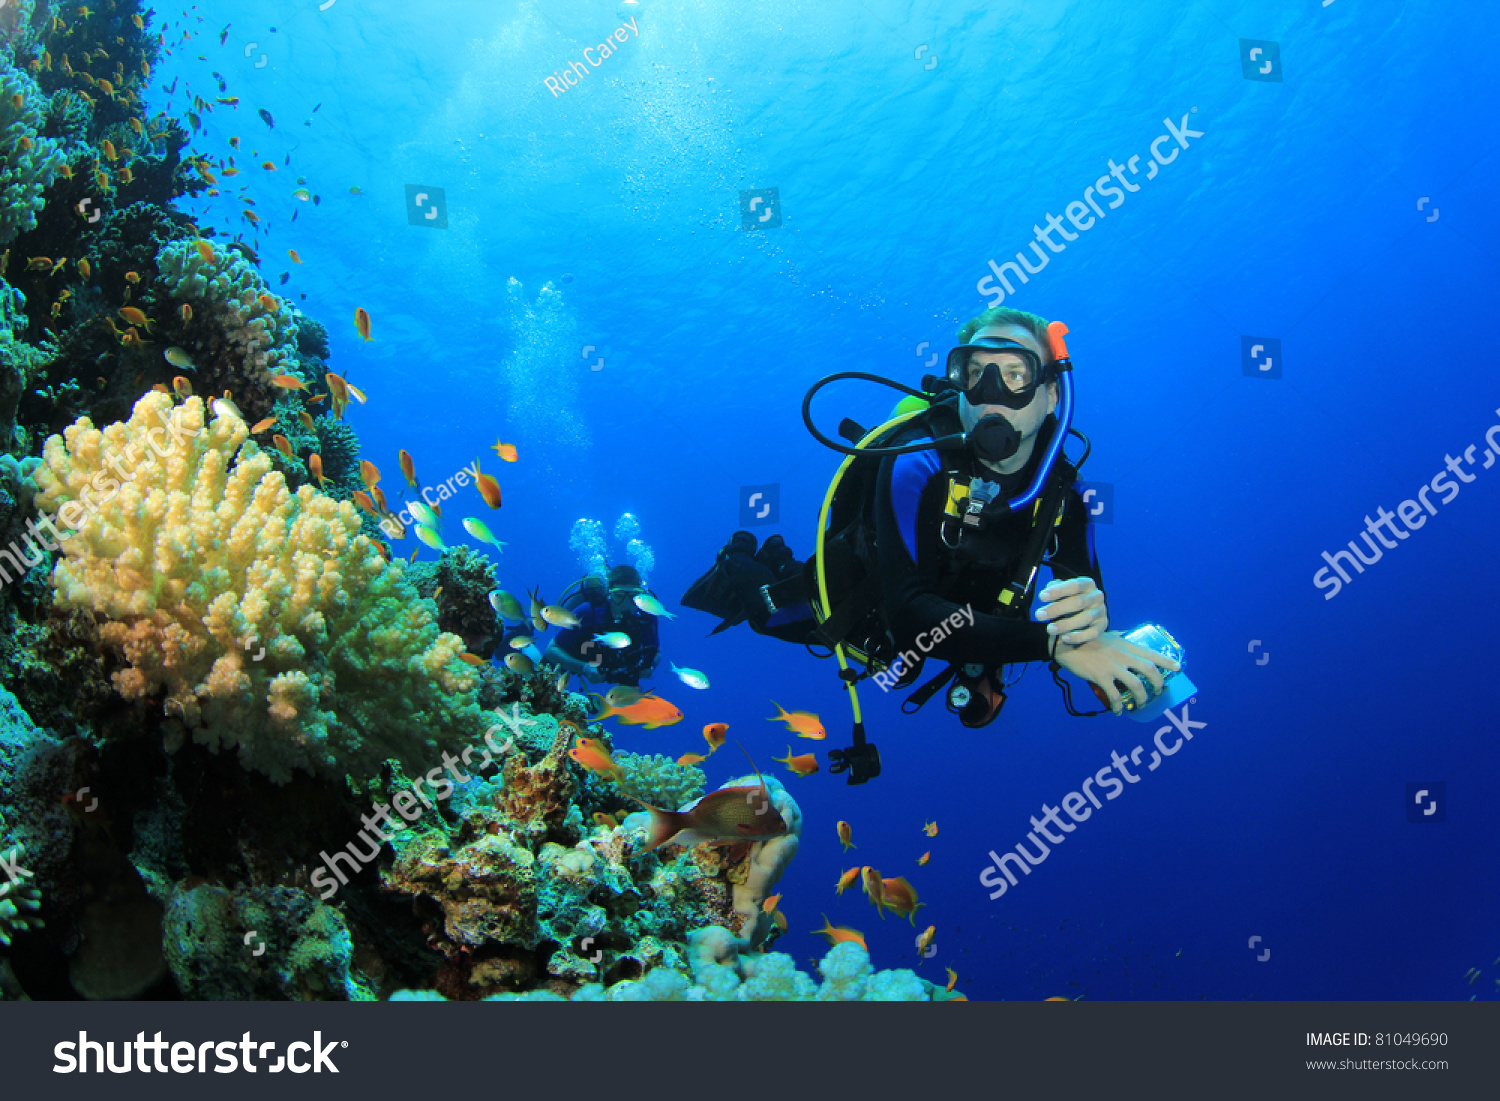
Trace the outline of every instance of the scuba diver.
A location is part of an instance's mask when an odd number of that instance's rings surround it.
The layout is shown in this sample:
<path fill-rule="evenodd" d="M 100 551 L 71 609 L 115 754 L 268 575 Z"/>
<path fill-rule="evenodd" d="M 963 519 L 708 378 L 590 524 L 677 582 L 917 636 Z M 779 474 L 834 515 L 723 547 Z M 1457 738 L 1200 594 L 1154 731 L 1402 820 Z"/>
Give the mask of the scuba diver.
<path fill-rule="evenodd" d="M 541 659 L 576 674 L 590 683 L 605 682 L 636 687 L 655 670 L 659 657 L 659 642 L 656 618 L 634 605 L 635 595 L 648 592 L 636 567 L 623 564 L 610 567 L 606 578 L 592 573 L 578 583 L 578 590 L 564 597 L 560 605 L 579 618 L 580 626 L 561 630 L 552 640 Z"/>
<path fill-rule="evenodd" d="M 1073 483 L 1088 454 L 1088 439 L 1072 428 L 1073 388 L 1064 324 L 1005 307 L 989 309 L 963 326 L 943 377 L 925 376 L 920 391 L 867 372 L 840 372 L 816 382 L 803 401 L 803 421 L 817 440 L 846 455 L 823 501 L 814 554 L 799 564 L 778 535 L 757 549 L 751 533 L 737 531 L 681 603 L 722 617 L 715 632 L 747 620 L 758 633 L 827 650 L 837 659 L 855 714 L 853 747 L 832 752 L 831 772 L 849 771 L 848 783 L 861 783 L 879 774 L 879 753 L 866 739 L 854 684 L 868 676 L 886 689 L 915 685 L 929 657 L 947 666 L 905 700 L 901 709 L 911 714 L 947 685 L 947 705 L 969 729 L 993 722 L 1005 700 L 1004 666 L 1047 660 L 1072 715 L 1103 713 L 1076 711 L 1059 667 L 1089 682 L 1116 715 L 1135 701 L 1146 700 L 1163 689 L 1162 669 L 1176 671 L 1178 662 L 1112 633 L 1087 508 Z M 870 431 L 845 418 L 839 429 L 847 444 L 826 437 L 811 421 L 810 401 L 821 388 L 843 378 L 877 382 L 906 393 L 891 420 Z M 1072 463 L 1062 453 L 1069 434 L 1083 440 L 1084 456 Z M 1045 564 L 1053 580 L 1037 593 L 1038 571 Z"/>
<path fill-rule="evenodd" d="M 628 511 L 619 517 L 612 532 L 619 546 L 611 552 L 604 524 L 586 517 L 575 521 L 568 542 L 586 575 L 565 590 L 558 604 L 581 620 L 579 626 L 561 629 L 542 655 L 532 655 L 541 662 L 556 665 L 592 683 L 605 682 L 636 687 L 653 672 L 660 658 L 657 619 L 634 604 L 635 596 L 651 593 L 646 580 L 655 563 L 654 553 L 644 539 L 640 521 Z M 630 564 L 609 565 L 623 556 Z M 525 633 L 524 622 L 516 633 Z"/>

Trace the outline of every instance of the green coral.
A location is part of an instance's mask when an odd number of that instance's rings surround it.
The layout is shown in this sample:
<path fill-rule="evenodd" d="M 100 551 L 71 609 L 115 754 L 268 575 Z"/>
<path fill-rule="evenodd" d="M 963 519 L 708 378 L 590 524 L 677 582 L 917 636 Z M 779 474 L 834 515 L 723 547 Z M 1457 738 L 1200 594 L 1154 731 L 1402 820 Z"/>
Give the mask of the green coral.
<path fill-rule="evenodd" d="M 165 917 L 163 939 L 169 967 L 182 994 L 190 999 L 224 1000 L 228 999 L 373 1000 L 374 993 L 359 981 L 351 965 L 353 946 L 348 928 L 338 910 L 297 889 L 288 887 L 262 887 L 233 892 L 207 884 L 175 891 Z"/>
<path fill-rule="evenodd" d="M 0 946 L 8 947 L 15 935 L 28 929 L 41 927 L 43 921 L 35 914 L 40 908 L 40 892 L 32 885 L 21 878 L 0 883 Z M 10 865 L 18 865 L 24 854 L 22 847 L 17 845 L 0 851 L 0 856 L 5 856 Z"/>
<path fill-rule="evenodd" d="M 298 327 L 294 309 L 286 302 L 273 311 L 260 300 L 270 292 L 253 265 L 236 251 L 221 245 L 214 248 L 212 261 L 203 258 L 195 241 L 175 241 L 166 245 L 157 256 L 157 267 L 168 294 L 175 303 L 198 303 L 194 310 L 205 309 L 217 320 L 246 377 L 254 378 L 257 372 L 279 372 L 297 364 Z"/>
<path fill-rule="evenodd" d="M 680 765 L 670 758 L 657 755 L 620 752 L 613 755 L 613 760 L 625 771 L 619 786 L 649 804 L 665 809 L 677 809 L 702 796 L 706 786 L 706 775 L 697 767 Z"/>
<path fill-rule="evenodd" d="M 36 228 L 36 216 L 45 205 L 42 195 L 64 162 L 62 142 L 41 136 L 45 121 L 40 107 L 51 105 L 34 80 L 0 54 L 0 246 L 6 246 L 20 234 Z"/>

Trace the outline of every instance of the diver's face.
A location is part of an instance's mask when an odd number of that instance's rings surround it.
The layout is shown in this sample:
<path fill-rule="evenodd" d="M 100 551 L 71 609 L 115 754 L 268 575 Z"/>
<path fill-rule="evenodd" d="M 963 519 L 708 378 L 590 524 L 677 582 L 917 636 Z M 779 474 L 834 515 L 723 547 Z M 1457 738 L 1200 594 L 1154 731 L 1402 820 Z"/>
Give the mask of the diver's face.
<path fill-rule="evenodd" d="M 1013 410 L 1001 405 L 972 405 L 966 398 L 958 403 L 963 429 L 967 433 L 986 415 L 998 415 L 1008 420 L 1022 436 L 1022 443 L 1015 455 L 993 467 L 1003 473 L 1011 473 L 1022 468 L 1030 458 L 1036 435 L 1046 418 L 1057 407 L 1058 395 L 1056 384 L 1051 383 L 1037 388 L 1030 403 L 1020 410 Z M 979 378 L 986 366 L 992 363 L 998 366 L 1003 381 L 1018 376 L 1027 365 L 1022 356 L 1000 350 L 990 351 L 974 352 L 970 358 L 967 377 L 956 377 L 951 380 L 964 387 Z M 1049 361 L 1049 355 L 1029 330 L 1015 326 L 989 326 L 976 333 L 972 339 L 987 336 L 1013 340 L 1032 350 L 1043 364 Z"/>

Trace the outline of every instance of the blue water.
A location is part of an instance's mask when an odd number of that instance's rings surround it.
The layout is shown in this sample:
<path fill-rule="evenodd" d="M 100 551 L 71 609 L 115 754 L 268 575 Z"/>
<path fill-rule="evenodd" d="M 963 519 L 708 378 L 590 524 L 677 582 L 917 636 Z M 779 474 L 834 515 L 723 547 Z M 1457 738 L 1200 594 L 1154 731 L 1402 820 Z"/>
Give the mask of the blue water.
<path fill-rule="evenodd" d="M 1006 300 L 1070 326 L 1082 428 L 1095 443 L 1084 477 L 1113 486 L 1113 515 L 1096 533 L 1114 627 L 1163 622 L 1185 643 L 1203 729 L 1177 754 L 1097 812 L 998 902 L 977 881 L 989 854 L 1025 840 L 1027 822 L 1154 731 L 1119 718 L 1070 719 L 1044 669 L 1032 668 L 993 727 L 967 732 L 936 701 L 914 718 L 870 685 L 861 694 L 886 771 L 866 787 L 782 773 L 807 817 L 801 853 L 781 884 L 794 956 L 821 956 L 820 915 L 865 931 L 877 967 L 916 967 L 915 933 L 933 923 L 938 951 L 919 972 L 938 981 L 951 965 L 970 998 L 1494 998 L 1500 757 L 1493 714 L 1497 469 L 1485 471 L 1330 601 L 1312 582 L 1324 559 L 1438 474 L 1500 419 L 1492 330 L 1500 225 L 1485 190 L 1500 164 L 1492 80 L 1500 20 L 1484 6 L 1410 2 L 975 3 L 646 1 L 632 6 L 639 31 L 562 96 L 543 82 L 623 23 L 613 0 L 298 3 L 199 3 L 201 33 L 158 70 L 211 100 L 216 70 L 243 103 L 208 113 L 194 148 L 218 157 L 232 133 L 281 170 L 241 175 L 266 223 L 260 255 L 332 332 L 333 366 L 370 395 L 348 415 L 391 488 L 401 447 L 432 484 L 482 456 L 505 488 L 504 510 L 492 515 L 470 487 L 445 512 L 449 541 L 463 541 L 455 516 L 482 515 L 509 545 L 500 564 L 503 585 L 555 594 L 580 574 L 566 543 L 573 520 L 638 515 L 659 563 L 649 582 L 681 617 L 662 626 L 663 657 L 708 673 L 710 691 L 654 681 L 688 716 L 674 728 L 617 730 L 618 746 L 674 755 L 701 749 L 701 725 L 721 720 L 768 771 L 787 744 L 769 701 L 822 714 L 832 747 L 847 740 L 850 712 L 829 664 L 743 629 L 706 639 L 712 620 L 675 602 L 739 522 L 740 486 L 779 483 L 779 532 L 804 556 L 836 457 L 806 435 L 798 411 L 806 386 L 831 370 L 865 369 L 913 382 L 985 301 L 975 285 L 1115 163 L 1142 156 L 1135 191 Z M 915 925 L 877 915 L 856 889 L 835 900 L 838 819 L 853 823 L 858 860 L 914 882 L 926 904 Z M 816 404 L 826 431 L 844 415 L 875 424 L 895 395 L 852 384 Z M 1407 822 L 1407 782 L 1446 781 L 1446 822 Z M 742 230 L 739 191 L 778 187 L 782 226 Z M 408 224 L 405 185 L 444 189 L 447 229 Z M 1280 379 L 1242 373 L 1243 336 L 1280 340 Z M 1246 79 L 1240 39 L 1276 42 L 1282 81 Z M 1144 182 L 1152 141 L 1185 118 L 1197 136 Z M 732 750 L 707 762 L 711 784 L 743 771 Z M 505 466 L 487 449 L 499 437 L 520 447 L 521 462 Z M 357 305 L 372 314 L 374 341 L 362 345 L 352 322 Z M 299 174 L 321 204 L 291 198 Z M 190 210 L 232 211 L 229 194 Z"/>

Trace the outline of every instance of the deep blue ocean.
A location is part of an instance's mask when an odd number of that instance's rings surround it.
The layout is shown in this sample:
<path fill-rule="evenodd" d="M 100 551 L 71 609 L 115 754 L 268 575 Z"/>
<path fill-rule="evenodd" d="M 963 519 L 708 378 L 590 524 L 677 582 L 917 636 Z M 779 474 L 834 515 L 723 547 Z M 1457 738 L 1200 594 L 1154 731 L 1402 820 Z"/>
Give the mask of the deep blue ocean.
<path fill-rule="evenodd" d="M 370 397 L 348 415 L 390 488 L 404 447 L 429 485 L 480 459 L 503 485 L 503 510 L 484 510 L 471 486 L 444 510 L 449 542 L 465 539 L 453 516 L 482 515 L 508 547 L 498 561 L 503 587 L 553 598 L 583 572 L 568 542 L 575 520 L 636 516 L 657 560 L 648 582 L 678 618 L 663 625 L 658 690 L 687 713 L 671 728 L 612 727 L 618 748 L 675 755 L 702 750 L 701 726 L 723 720 L 766 773 L 784 778 L 805 814 L 802 850 L 780 885 L 792 932 L 779 946 L 804 961 L 822 955 L 821 915 L 865 932 L 876 968 L 911 967 L 939 983 L 950 966 L 970 999 L 1491 999 L 1499 996 L 1500 918 L 1496 532 L 1500 387 L 1494 344 L 1500 221 L 1486 191 L 1500 167 L 1493 75 L 1500 21 L 1489 6 L 1367 0 L 957 3 L 508 0 L 214 2 L 162 13 L 169 45 L 150 104 L 180 114 L 220 76 L 241 102 L 205 113 L 193 149 L 217 157 L 241 137 L 249 194 L 263 220 L 258 247 L 268 282 L 330 328 L 331 364 Z M 1114 717 L 1070 718 L 1044 667 L 1032 667 L 991 727 L 966 731 L 937 699 L 913 717 L 868 682 L 859 691 L 885 773 L 858 788 L 827 772 L 799 779 L 772 762 L 789 744 L 770 701 L 820 714 L 830 738 L 793 747 L 798 754 L 847 744 L 851 713 L 832 664 L 743 628 L 706 638 L 715 620 L 676 603 L 740 522 L 745 487 L 774 486 L 776 511 L 751 531 L 782 536 L 804 558 L 837 456 L 809 438 L 799 412 L 808 385 L 834 370 L 865 370 L 914 384 L 988 301 L 978 283 L 1030 244 L 1053 215 L 1061 248 L 1004 302 L 1069 325 L 1081 429 L 1094 443 L 1083 477 L 1099 490 L 1096 535 L 1113 628 L 1159 621 L 1186 646 L 1196 737 L 1074 830 L 998 901 L 978 881 L 991 853 L 1023 842 L 1037 816 L 1157 728 Z M 1411 529 L 1333 595 L 1313 582 L 1326 559 L 1443 474 Z M 832 887 L 854 861 L 912 881 L 926 904 L 912 926 Z M 842 417 L 878 424 L 898 395 L 849 382 L 824 392 L 813 411 L 830 435 Z M 1134 188 L 1097 217 L 1081 200 L 1115 165 Z M 711 787 L 744 770 L 732 746 L 706 763 Z M 238 191 L 186 206 L 225 221 Z M 706 692 L 677 683 L 667 661 L 706 672 Z M 937 953 L 920 961 L 914 937 L 934 924 Z M 1408 820 L 1410 783 L 1436 812 Z M 849 820 L 858 849 L 845 857 L 834 833 Z M 747 218 L 741 192 L 777 190 Z M 514 442 L 521 461 L 503 465 L 489 446 Z M 356 335 L 355 308 L 370 311 L 373 341 Z M 293 197 L 299 175 L 318 204 Z"/>

